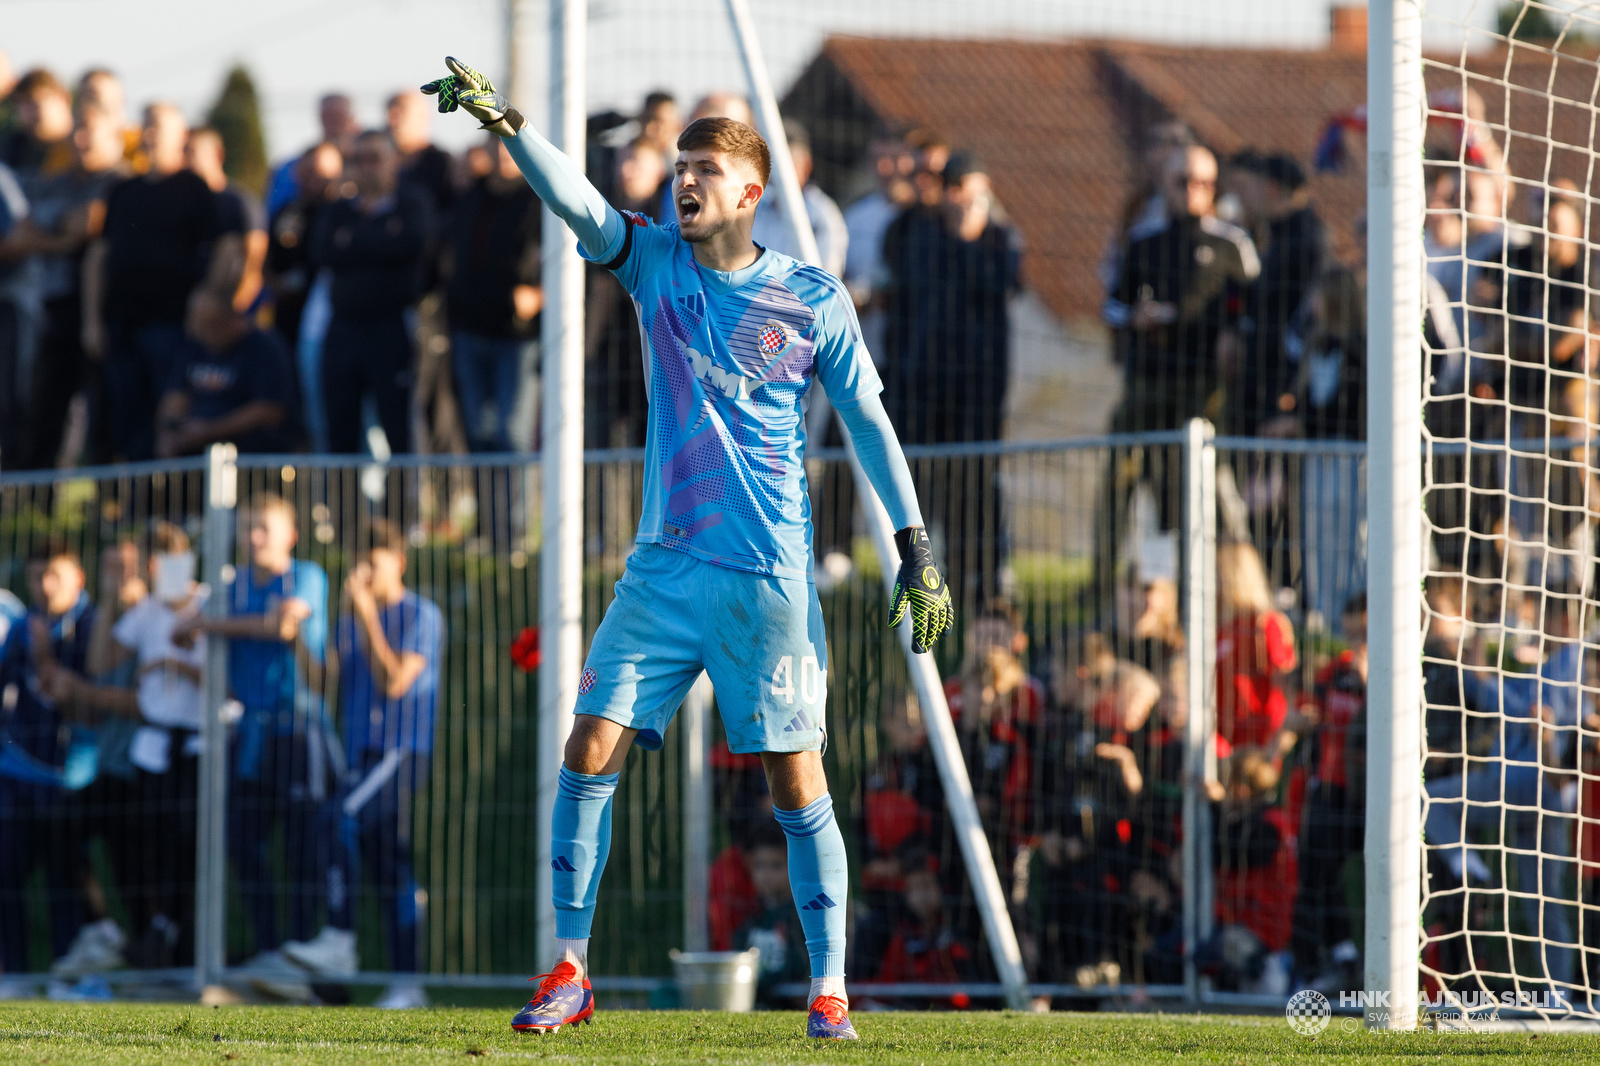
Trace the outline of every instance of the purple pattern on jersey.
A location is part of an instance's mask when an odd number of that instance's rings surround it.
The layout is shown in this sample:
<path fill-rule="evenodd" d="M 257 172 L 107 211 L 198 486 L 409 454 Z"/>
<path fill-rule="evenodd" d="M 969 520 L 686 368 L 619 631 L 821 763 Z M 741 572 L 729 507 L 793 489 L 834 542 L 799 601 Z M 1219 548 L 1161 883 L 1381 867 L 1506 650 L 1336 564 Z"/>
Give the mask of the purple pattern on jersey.
<path fill-rule="evenodd" d="M 725 275 L 700 267 L 674 226 L 649 223 L 631 228 L 632 250 L 615 272 L 633 298 L 643 326 L 651 407 L 639 540 L 658 543 L 720 564 L 778 576 L 803 577 L 809 572 L 808 501 L 803 464 L 804 398 L 815 373 L 842 409 L 882 389 L 859 334 L 849 296 L 837 279 L 769 250 L 747 270 Z"/>

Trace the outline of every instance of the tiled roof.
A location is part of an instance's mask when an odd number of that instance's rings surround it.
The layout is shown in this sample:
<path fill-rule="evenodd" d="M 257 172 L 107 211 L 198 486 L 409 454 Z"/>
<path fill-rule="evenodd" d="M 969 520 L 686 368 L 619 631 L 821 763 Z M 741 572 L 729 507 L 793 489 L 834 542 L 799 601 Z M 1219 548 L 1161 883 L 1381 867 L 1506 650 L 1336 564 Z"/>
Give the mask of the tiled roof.
<path fill-rule="evenodd" d="M 1102 295 L 1093 268 L 1117 224 L 1134 172 L 1139 115 L 1167 111 L 1191 123 L 1203 141 L 1224 155 L 1244 147 L 1293 152 L 1309 170 L 1312 151 L 1329 118 L 1362 102 L 1365 91 L 1365 57 L 1327 52 L 1176 47 L 1102 41 L 1024 42 L 1000 40 L 923 40 L 838 37 L 827 40 L 820 61 L 830 62 L 889 127 L 927 127 L 985 159 L 999 197 L 1021 229 L 1028 249 L 1027 281 L 1059 316 L 1071 319 L 1095 314 Z M 1335 237 L 1348 246 L 1350 219 L 1361 209 L 1365 164 L 1358 150 L 1341 175 L 1314 177 L 1313 194 Z"/>

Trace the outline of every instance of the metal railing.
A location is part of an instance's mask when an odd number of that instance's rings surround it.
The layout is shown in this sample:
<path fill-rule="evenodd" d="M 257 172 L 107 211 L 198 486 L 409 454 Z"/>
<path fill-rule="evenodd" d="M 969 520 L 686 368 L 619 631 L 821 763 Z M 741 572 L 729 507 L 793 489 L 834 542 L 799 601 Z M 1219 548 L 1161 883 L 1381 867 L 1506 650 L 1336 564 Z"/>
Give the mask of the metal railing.
<path fill-rule="evenodd" d="M 1302 588 L 1327 545 L 1313 538 L 1288 545 L 1268 510 L 1303 511 L 1305 491 L 1256 498 L 1251 487 L 1327 451 L 1359 464 L 1358 447 L 1221 440 L 1198 422 L 1184 432 L 906 449 L 928 521 L 958 600 L 958 627 L 937 649 L 961 751 L 1036 996 L 1220 996 L 1254 988 L 1212 958 L 1220 922 L 1241 923 L 1264 874 L 1227 858 L 1234 836 L 1213 844 L 1211 820 L 1231 824 L 1228 803 L 1214 804 L 1216 583 L 1193 575 L 1214 575 L 1212 528 L 1238 536 L 1235 496 L 1248 498 L 1247 528 L 1279 586 Z M 61 544 L 87 561 L 124 540 L 142 545 L 155 518 L 190 531 L 217 611 L 252 563 L 244 517 L 273 495 L 295 505 L 298 557 L 326 572 L 330 626 L 346 617 L 340 594 L 371 519 L 387 518 L 407 537 L 407 584 L 439 606 L 445 622 L 430 768 L 406 803 L 414 932 L 392 923 L 395 881 L 357 885 L 358 972 L 339 981 L 496 988 L 542 968 L 527 918 L 535 906 L 533 762 L 537 759 L 537 687 L 527 634 L 537 624 L 540 478 L 537 456 L 401 457 L 385 463 L 315 456 L 236 457 L 216 453 L 207 461 L 0 476 L 0 582 L 27 598 L 26 560 Z M 929 985 L 982 997 L 999 988 L 923 734 L 925 726 L 887 618 L 881 568 L 869 544 L 844 450 L 816 450 L 807 458 L 821 597 L 830 640 L 828 773 L 853 864 L 852 973 L 872 995 L 941 1002 Z M 692 700 L 659 754 L 630 753 L 615 804 L 613 849 L 602 886 L 591 959 L 598 989 L 644 995 L 666 982 L 668 948 L 742 944 L 761 927 L 747 860 L 762 841 L 760 772 L 728 753 L 710 703 Z M 251 828 L 226 813 L 238 799 L 239 725 L 214 717 L 200 759 L 198 899 L 193 973 L 204 983 L 248 984 L 264 927 L 300 940 L 317 933 L 327 901 L 317 841 L 283 809 Z M 642 485 L 642 453 L 590 452 L 585 461 L 583 613 L 586 642 L 598 624 L 631 547 Z M 110 917 L 138 940 L 135 890 L 99 822 L 78 825 L 88 859 L 75 876 L 47 882 L 47 903 L 69 895 L 87 919 Z M 353 714 L 334 683 L 303 684 L 292 734 L 329 739 L 323 795 L 295 795 L 304 819 L 349 788 L 350 755 L 337 752 Z M 216 703 L 226 694 L 223 642 L 215 640 L 204 678 Z M 416 975 L 396 972 L 396 928 L 416 937 Z M 905 946 L 933 924 L 952 949 L 923 958 Z M 1303 600 L 1287 610 L 1299 637 L 1325 630 Z M 1127 748 L 1144 781 L 1132 790 L 1106 744 Z M 65 949 L 32 930 L 33 969 Z M 102 604 L 113 591 L 91 562 L 85 595 Z M 242 873 L 238 834 L 249 831 L 259 851 Z M 298 766 L 286 771 L 284 795 L 312 783 Z M 770 973 L 765 993 L 793 992 L 785 973 Z M 1253 796 L 1257 810 L 1283 799 Z"/>

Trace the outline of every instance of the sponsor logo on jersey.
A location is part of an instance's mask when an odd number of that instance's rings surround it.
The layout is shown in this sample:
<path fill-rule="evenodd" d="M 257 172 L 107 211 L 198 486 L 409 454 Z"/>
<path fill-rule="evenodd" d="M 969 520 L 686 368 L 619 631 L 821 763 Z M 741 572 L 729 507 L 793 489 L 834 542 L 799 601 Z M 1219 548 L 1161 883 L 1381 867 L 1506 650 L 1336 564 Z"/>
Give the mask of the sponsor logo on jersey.
<path fill-rule="evenodd" d="M 705 298 L 703 293 L 698 292 L 676 297 L 676 302 L 683 308 L 696 318 L 703 318 L 705 313 Z"/>
<path fill-rule="evenodd" d="M 579 694 L 586 694 L 591 691 L 597 682 L 597 676 L 595 671 L 591 668 L 585 668 L 581 674 L 578 686 L 578 690 Z"/>
<path fill-rule="evenodd" d="M 711 358 L 689 347 L 686 351 L 695 377 L 708 387 L 724 394 L 728 399 L 749 399 L 750 380 L 736 370 L 726 370 L 716 365 Z"/>

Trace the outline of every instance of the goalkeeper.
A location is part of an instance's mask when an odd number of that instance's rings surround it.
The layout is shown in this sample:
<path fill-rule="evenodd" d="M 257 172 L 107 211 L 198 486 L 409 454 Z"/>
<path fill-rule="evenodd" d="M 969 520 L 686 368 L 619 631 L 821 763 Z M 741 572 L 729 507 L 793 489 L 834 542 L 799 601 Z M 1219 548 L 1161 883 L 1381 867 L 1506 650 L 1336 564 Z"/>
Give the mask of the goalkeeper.
<path fill-rule="evenodd" d="M 672 192 L 677 222 L 664 225 L 611 208 L 574 163 L 531 128 L 478 73 L 448 58 L 449 76 L 423 86 L 445 112 L 463 109 L 501 137 L 537 195 L 575 232 L 583 256 L 613 272 L 636 302 L 645 343 L 650 402 L 643 505 L 637 544 L 589 652 L 578 686 L 577 719 L 566 749 L 551 830 L 559 960 L 512 1026 L 545 1033 L 593 1014 L 585 961 L 598 886 L 609 849 L 612 799 L 629 744 L 657 751 L 673 714 L 703 668 L 711 677 L 732 752 L 761 754 L 779 822 L 787 835 L 789 875 L 811 963 L 809 1037 L 854 1039 L 844 982 L 847 862 L 823 772 L 826 643 L 812 571 L 809 505 L 803 465 L 807 392 L 815 376 L 848 426 L 861 465 L 894 521 L 902 563 L 891 604 L 891 626 L 910 618 L 914 650 L 924 652 L 954 621 L 950 595 L 933 561 L 907 465 L 879 398 L 881 388 L 847 292 L 836 277 L 753 243 L 751 228 L 770 175 L 769 148 L 754 128 L 722 117 L 695 121 L 680 135 Z"/>

